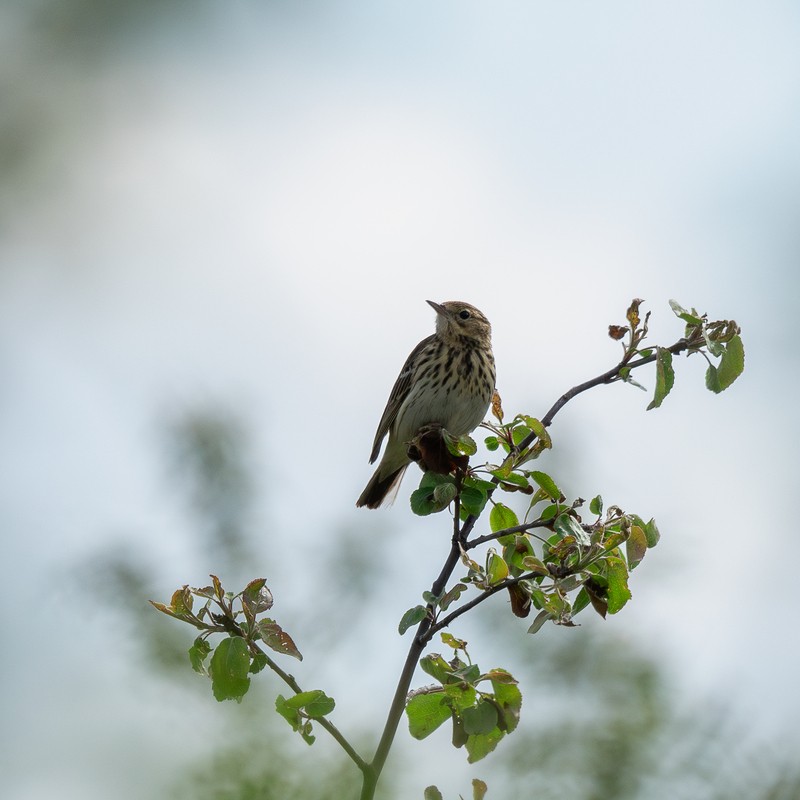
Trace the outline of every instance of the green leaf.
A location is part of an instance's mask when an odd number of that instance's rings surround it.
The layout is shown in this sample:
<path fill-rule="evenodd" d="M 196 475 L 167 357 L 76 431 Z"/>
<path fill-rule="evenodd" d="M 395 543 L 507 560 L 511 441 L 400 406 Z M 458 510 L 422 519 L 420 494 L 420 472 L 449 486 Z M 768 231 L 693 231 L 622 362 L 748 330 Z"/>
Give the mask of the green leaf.
<path fill-rule="evenodd" d="M 470 684 L 470 690 L 474 692 L 471 685 L 480 679 L 480 670 L 477 664 L 464 664 L 462 661 L 459 666 L 452 670 L 450 680 L 453 681 L 465 682 Z M 455 687 L 460 692 L 464 690 L 459 682 Z M 462 706 L 463 707 L 474 704 L 474 698 Z"/>
<path fill-rule="evenodd" d="M 495 436 L 489 436 L 484 439 L 486 447 L 490 451 L 495 451 L 499 448 L 500 444 L 499 439 Z"/>
<path fill-rule="evenodd" d="M 302 709 L 307 716 L 313 719 L 324 717 L 333 711 L 335 707 L 335 703 L 334 699 L 328 696 L 321 690 L 312 690 L 299 693 L 290 698 L 286 702 L 290 708 Z"/>
<path fill-rule="evenodd" d="M 603 501 L 602 496 L 598 494 L 590 502 L 589 508 L 591 513 L 598 516 L 602 515 L 603 507 Z"/>
<path fill-rule="evenodd" d="M 302 717 L 296 700 L 297 694 L 288 700 L 281 695 L 278 695 L 275 702 L 276 711 L 288 722 L 295 731 L 300 733 L 304 740 L 310 745 L 316 740 L 312 733 L 312 725 L 310 721 Z"/>
<path fill-rule="evenodd" d="M 470 735 L 467 740 L 466 747 L 468 754 L 468 763 L 474 763 L 483 758 L 495 749 L 497 745 L 505 733 L 498 728 L 494 728 L 491 732 L 485 734 L 475 735 Z"/>
<path fill-rule="evenodd" d="M 465 674 L 459 682 L 447 684 L 444 689 L 448 704 L 450 708 L 460 712 L 475 705 L 477 693 L 475 687 L 464 681 L 476 680 L 481 676 L 478 674 Z M 474 670 L 470 667 L 467 667 L 467 673 L 479 673 L 479 670 Z"/>
<path fill-rule="evenodd" d="M 509 569 L 507 564 L 502 557 L 495 552 L 490 551 L 487 566 L 487 578 L 491 586 L 493 586 L 501 582 L 507 578 L 509 574 Z"/>
<path fill-rule="evenodd" d="M 522 702 L 522 695 L 514 678 L 504 670 L 493 670 L 492 674 L 501 673 L 491 679 L 496 701 L 502 710 L 503 719 L 501 727 L 509 733 L 516 729 L 519 720 Z"/>
<path fill-rule="evenodd" d="M 462 509 L 471 515 L 478 516 L 483 510 L 488 500 L 488 495 L 480 489 L 470 486 L 464 486 L 461 491 L 461 496 L 460 501 Z"/>
<path fill-rule="evenodd" d="M 263 670 L 268 662 L 267 656 L 260 652 L 252 657 L 249 673 L 255 674 Z"/>
<path fill-rule="evenodd" d="M 468 475 L 464 479 L 463 486 L 473 487 L 488 494 L 492 492 L 495 488 L 495 482 Z"/>
<path fill-rule="evenodd" d="M 443 800 L 443 796 L 437 787 L 432 785 L 425 788 L 424 793 L 424 800 Z"/>
<path fill-rule="evenodd" d="M 723 390 L 720 384 L 717 367 L 709 365 L 706 371 L 705 382 L 706 388 L 711 391 L 718 394 Z"/>
<path fill-rule="evenodd" d="M 489 702 L 483 701 L 479 701 L 474 707 L 463 709 L 462 716 L 464 724 L 464 729 L 468 735 L 479 734 L 487 734 L 497 726 L 498 718 L 497 708 Z"/>
<path fill-rule="evenodd" d="M 539 419 L 526 415 L 521 415 L 521 416 L 525 423 L 540 439 L 549 438 L 549 436 L 545 427 Z"/>
<path fill-rule="evenodd" d="M 626 542 L 626 553 L 629 569 L 633 570 L 643 559 L 647 549 L 647 539 L 644 531 L 639 525 L 633 525 L 630 530 L 629 536 Z"/>
<path fill-rule="evenodd" d="M 457 488 L 454 483 L 447 482 L 438 485 L 434 488 L 433 495 L 433 503 L 438 506 L 446 507 L 454 500 L 457 494 Z"/>
<path fill-rule="evenodd" d="M 501 668 L 495 668 L 486 673 L 483 677 L 491 681 L 496 692 L 498 685 L 517 685 L 518 682 L 508 671 Z"/>
<path fill-rule="evenodd" d="M 529 482 L 524 476 L 514 472 L 510 472 L 502 476 L 495 476 L 501 479 L 500 488 L 506 491 L 516 491 L 520 490 L 527 493 L 532 493 L 532 489 Z"/>
<path fill-rule="evenodd" d="M 703 321 L 701 318 L 688 312 L 676 301 L 671 299 L 669 302 L 670 307 L 677 316 L 688 324 L 693 325 L 701 325 Z"/>
<path fill-rule="evenodd" d="M 444 702 L 444 695 L 440 692 L 424 693 L 413 695 L 406 705 L 406 713 L 409 723 L 409 732 L 415 739 L 422 739 L 428 736 L 445 722 L 451 715 L 451 710 Z"/>
<path fill-rule="evenodd" d="M 542 609 L 528 629 L 526 633 L 533 634 L 538 632 L 543 626 L 545 622 L 553 618 L 553 616 L 549 611 Z"/>
<path fill-rule="evenodd" d="M 507 477 L 512 470 L 511 461 L 500 465 L 487 464 L 487 470 L 490 475 L 499 479 Z"/>
<path fill-rule="evenodd" d="M 467 644 L 466 640 L 459 639 L 449 632 L 441 632 L 441 639 L 443 643 L 455 650 L 462 650 L 466 648 Z"/>
<path fill-rule="evenodd" d="M 468 456 L 474 455 L 477 451 L 477 446 L 473 438 L 468 435 L 459 436 L 458 443 L 460 452 Z"/>
<path fill-rule="evenodd" d="M 297 708 L 289 706 L 285 697 L 279 694 L 276 698 L 275 704 L 276 710 L 293 728 L 296 732 L 301 724 L 300 716 Z"/>
<path fill-rule="evenodd" d="M 209 665 L 209 671 L 212 681 L 213 696 L 219 701 L 234 699 L 239 702 L 249 689 L 250 681 L 248 676 L 250 665 L 250 656 L 247 644 L 243 638 L 238 636 L 232 636 L 223 640 L 215 649 Z"/>
<path fill-rule="evenodd" d="M 411 627 L 416 625 L 424 619 L 427 613 L 426 606 L 418 605 L 405 612 L 399 624 L 398 629 L 401 636 Z"/>
<path fill-rule="evenodd" d="M 515 446 L 519 446 L 525 438 L 526 438 L 532 433 L 531 429 L 523 425 L 521 425 L 512 429 L 512 441 Z"/>
<path fill-rule="evenodd" d="M 291 637 L 272 619 L 265 618 L 256 622 L 255 629 L 258 635 L 269 648 L 276 652 L 294 657 L 301 661 L 303 657 Z"/>
<path fill-rule="evenodd" d="M 713 334 L 714 332 L 709 330 L 708 328 L 704 328 L 703 331 L 705 341 L 708 351 L 712 356 L 717 357 L 722 356 L 725 350 L 725 344 L 717 339 Z"/>
<path fill-rule="evenodd" d="M 521 563 L 523 568 L 528 571 L 543 576 L 548 576 L 550 573 L 548 569 L 542 561 L 534 556 L 528 555 L 522 557 Z"/>
<path fill-rule="evenodd" d="M 589 605 L 589 596 L 584 585 L 574 599 L 572 613 L 574 617 L 576 615 Z"/>
<path fill-rule="evenodd" d="M 523 559 L 534 556 L 534 550 L 530 539 L 527 535 L 509 534 L 498 539 L 504 544 L 503 557 L 508 565 L 520 571 L 526 569 Z"/>
<path fill-rule="evenodd" d="M 580 545 L 588 547 L 591 543 L 590 536 L 573 515 L 566 513 L 562 513 L 556 517 L 554 524 L 555 530 L 563 536 L 572 536 Z"/>
<path fill-rule="evenodd" d="M 423 474 L 418 489 L 411 493 L 410 503 L 413 513 L 420 516 L 424 516 L 444 510 L 449 505 L 449 501 L 442 503 L 435 500 L 435 491 L 438 486 L 448 483 L 454 485 L 453 477 L 446 475 L 441 475 L 430 471 Z"/>
<path fill-rule="evenodd" d="M 628 570 L 622 558 L 610 557 L 606 559 L 606 577 L 608 581 L 607 594 L 608 613 L 613 614 L 618 613 L 625 605 L 631 597 L 631 593 L 628 587 Z"/>
<path fill-rule="evenodd" d="M 422 670 L 434 678 L 441 683 L 447 682 L 450 677 L 451 668 L 440 654 L 436 653 L 432 653 L 421 658 L 419 663 Z"/>
<path fill-rule="evenodd" d="M 539 519 L 542 521 L 547 521 L 557 516 L 561 509 L 561 507 L 557 504 L 551 504 L 544 509 L 541 513 Z"/>
<path fill-rule="evenodd" d="M 564 496 L 552 478 L 544 472 L 538 471 L 531 471 L 530 475 L 533 479 L 547 494 L 552 500 L 557 501 L 563 500 Z"/>
<path fill-rule="evenodd" d="M 653 399 L 647 407 L 647 410 L 658 408 L 674 386 L 674 371 L 672 365 L 672 353 L 668 350 L 659 346 L 657 349 L 656 368 L 656 385 Z"/>
<path fill-rule="evenodd" d="M 426 488 L 418 488 L 411 493 L 410 500 L 410 504 L 413 514 L 420 516 L 425 516 L 441 511 L 445 507 L 433 502 L 433 492 Z"/>
<path fill-rule="evenodd" d="M 204 665 L 204 661 L 211 651 L 211 647 L 207 640 L 201 637 L 197 637 L 188 652 L 191 665 L 193 670 L 201 674 L 205 674 L 206 670 Z"/>
<path fill-rule="evenodd" d="M 644 529 L 648 548 L 652 548 L 656 546 L 660 539 L 660 533 L 654 519 L 652 518 L 645 524 Z"/>
<path fill-rule="evenodd" d="M 738 377 L 743 372 L 744 366 L 744 351 L 742 341 L 740 335 L 734 335 L 727 344 L 719 365 L 717 369 L 717 374 L 719 391 L 723 391 L 729 387 Z"/>
<path fill-rule="evenodd" d="M 464 584 L 459 582 L 444 594 L 439 602 L 439 607 L 444 611 L 454 602 L 458 600 L 463 592 L 467 590 L 467 586 Z"/>
<path fill-rule="evenodd" d="M 494 533 L 498 531 L 517 526 L 519 522 L 516 514 L 513 510 L 501 503 L 495 503 L 491 510 L 489 519 L 491 531 Z"/>

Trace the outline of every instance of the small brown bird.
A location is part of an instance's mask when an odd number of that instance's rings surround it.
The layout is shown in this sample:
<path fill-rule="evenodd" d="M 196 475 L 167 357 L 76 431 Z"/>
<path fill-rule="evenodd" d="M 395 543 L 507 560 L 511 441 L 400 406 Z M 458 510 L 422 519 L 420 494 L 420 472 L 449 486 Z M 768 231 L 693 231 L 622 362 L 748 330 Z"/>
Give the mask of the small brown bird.
<path fill-rule="evenodd" d="M 459 301 L 450 301 L 440 304 L 427 300 L 436 312 L 436 332 L 419 343 L 409 355 L 395 383 L 377 429 L 369 463 L 375 463 L 383 440 L 388 432 L 388 442 L 379 466 L 356 503 L 358 507 L 378 508 L 399 483 L 409 463 L 408 444 L 424 425 L 440 425 L 452 435 L 458 437 L 472 432 L 484 418 L 495 389 L 495 367 L 491 344 L 491 326 L 486 317 L 472 305 Z"/>

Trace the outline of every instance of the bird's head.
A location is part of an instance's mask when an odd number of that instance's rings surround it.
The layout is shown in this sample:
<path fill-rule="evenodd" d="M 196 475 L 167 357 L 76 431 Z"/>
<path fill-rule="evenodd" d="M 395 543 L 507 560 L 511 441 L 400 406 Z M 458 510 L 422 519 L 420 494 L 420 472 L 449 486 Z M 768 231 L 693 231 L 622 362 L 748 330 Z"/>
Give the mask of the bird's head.
<path fill-rule="evenodd" d="M 439 336 L 448 341 L 456 341 L 463 337 L 477 342 L 486 346 L 490 346 L 491 334 L 491 326 L 488 320 L 480 310 L 463 301 L 447 301 L 440 304 L 429 300 L 429 305 L 437 312 L 436 331 Z"/>

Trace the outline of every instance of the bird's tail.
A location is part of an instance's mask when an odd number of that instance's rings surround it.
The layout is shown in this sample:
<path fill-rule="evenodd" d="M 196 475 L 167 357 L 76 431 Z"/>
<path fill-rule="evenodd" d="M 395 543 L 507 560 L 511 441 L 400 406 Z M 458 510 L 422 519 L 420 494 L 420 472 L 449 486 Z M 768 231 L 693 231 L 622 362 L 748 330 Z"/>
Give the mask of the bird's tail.
<path fill-rule="evenodd" d="M 390 504 L 394 499 L 394 495 L 408 465 L 407 463 L 382 478 L 380 464 L 357 501 L 356 506 L 361 507 L 365 506 L 371 509 L 379 508 L 388 498 Z"/>

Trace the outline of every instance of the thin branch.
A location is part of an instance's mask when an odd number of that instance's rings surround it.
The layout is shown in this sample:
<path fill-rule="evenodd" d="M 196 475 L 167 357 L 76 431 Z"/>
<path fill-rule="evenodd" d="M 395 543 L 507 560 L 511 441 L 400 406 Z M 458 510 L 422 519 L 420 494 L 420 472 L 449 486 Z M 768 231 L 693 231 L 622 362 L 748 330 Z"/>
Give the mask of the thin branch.
<path fill-rule="evenodd" d="M 571 389 L 561 396 L 542 419 L 542 424 L 548 428 L 556 415 L 564 405 L 580 393 L 600 385 L 613 383 L 622 380 L 621 374 L 623 369 L 632 370 L 653 362 L 657 357 L 657 352 L 647 356 L 631 361 L 624 359 L 616 366 L 606 372 Z M 669 347 L 663 349 L 675 355 L 696 345 L 696 342 L 682 338 Z M 518 447 L 520 451 L 526 449 L 536 438 L 535 434 L 531 434 L 522 441 Z"/>
<path fill-rule="evenodd" d="M 592 379 L 578 385 L 565 392 L 552 406 L 541 420 L 544 427 L 549 427 L 560 410 L 572 399 L 583 392 L 600 385 L 609 384 L 622 380 L 622 370 L 630 371 L 646 365 L 655 361 L 658 353 L 653 354 L 631 361 L 624 359 L 611 369 Z M 533 444 L 537 437 L 536 432 L 530 432 L 504 460 L 502 465 L 505 465 L 519 454 L 527 449 Z M 696 347 L 700 341 L 682 338 L 669 347 L 661 348 L 675 355 Z M 461 530 L 462 540 L 466 542 L 478 519 L 477 515 L 471 515 L 465 520 Z M 491 482 L 497 486 L 500 482 L 498 478 L 493 477 Z M 492 496 L 494 489 L 488 490 L 488 497 Z M 466 548 L 474 546 L 472 542 L 467 542 Z M 481 541 L 486 541 L 485 537 L 480 537 Z M 480 542 L 476 538 L 475 543 Z"/>
<path fill-rule="evenodd" d="M 384 766 L 401 718 L 405 709 L 407 695 L 418 661 L 428 639 L 418 633 L 412 641 L 400 676 L 381 738 L 372 761 L 369 766 L 369 772 L 365 774 L 365 779 L 361 797 L 365 799 L 373 797 L 374 787 Z M 420 630 L 427 621 L 426 631 L 431 622 L 427 619 L 420 623 Z"/>
<path fill-rule="evenodd" d="M 540 577 L 540 573 L 532 572 L 528 572 L 519 576 L 508 578 L 501 582 L 483 591 L 475 597 L 441 619 L 431 626 L 426 636 L 427 641 L 430 641 L 436 633 L 449 626 L 456 619 L 463 614 L 487 600 L 491 597 L 499 592 L 524 580 Z"/>
<path fill-rule="evenodd" d="M 313 719 L 332 736 L 353 761 L 362 773 L 369 769 L 369 765 L 362 759 L 339 729 L 325 717 L 318 717 Z M 276 662 L 272 660 L 258 644 L 251 642 L 251 647 L 263 655 L 266 660 L 266 665 L 282 679 L 292 690 L 295 694 L 299 694 L 303 691 L 292 675 L 284 671 Z"/>
<path fill-rule="evenodd" d="M 432 623 L 434 608 L 429 603 L 427 616 L 420 622 L 410 646 L 395 692 L 378 746 L 365 778 L 362 790 L 362 800 L 367 800 L 373 797 L 375 786 L 385 763 L 405 707 L 409 688 L 420 657 L 429 639 L 427 634 Z M 461 479 L 457 477 L 457 492 L 454 502 L 454 521 L 450 552 L 439 575 L 433 583 L 430 590 L 433 597 L 438 597 L 443 593 L 455 567 L 459 560 L 462 548 L 462 532 L 459 524 Z"/>
<path fill-rule="evenodd" d="M 499 538 L 503 536 L 518 533 L 526 532 L 532 529 L 542 527 L 551 527 L 553 523 L 553 519 L 547 520 L 538 519 L 534 521 L 503 529 L 483 536 L 477 537 L 464 545 L 466 550 L 472 549 L 482 544 Z"/>

